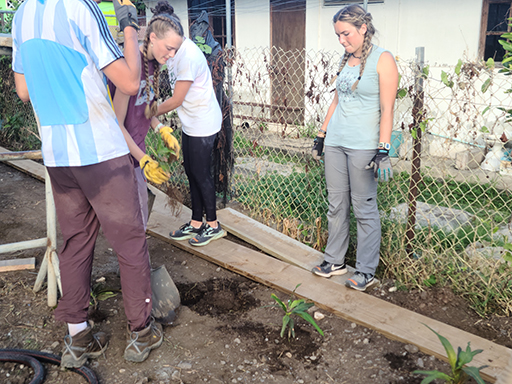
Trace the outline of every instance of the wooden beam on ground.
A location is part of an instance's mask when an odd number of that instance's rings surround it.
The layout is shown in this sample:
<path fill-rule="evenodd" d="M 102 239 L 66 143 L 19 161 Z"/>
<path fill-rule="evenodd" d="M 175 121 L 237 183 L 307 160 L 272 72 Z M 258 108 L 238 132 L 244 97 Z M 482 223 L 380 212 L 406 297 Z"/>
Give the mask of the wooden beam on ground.
<path fill-rule="evenodd" d="M 30 258 L 17 259 L 7 260 L 0 260 L 0 272 L 15 271 L 20 270 L 35 269 L 35 256 Z"/>
<path fill-rule="evenodd" d="M 45 167 L 42 165 L 32 160 L 14 160 L 12 161 L 5 161 L 5 163 L 23 172 L 28 174 L 37 179 L 44 182 L 45 178 Z M 0 153 L 11 153 L 13 152 L 0 146 Z"/>
<path fill-rule="evenodd" d="M 309 271 L 315 266 L 320 264 L 323 260 L 323 253 L 316 250 L 273 229 L 237 211 L 230 208 L 225 208 L 217 212 L 217 216 L 223 227 L 230 233 L 260 249 L 266 253 L 281 260 L 297 266 Z M 331 280 L 343 285 L 348 278 L 354 272 L 354 268 L 347 266 L 348 273 L 341 276 L 332 276 Z"/>
<path fill-rule="evenodd" d="M 477 366 L 488 365 L 481 372 L 485 380 L 494 383 L 499 375 L 506 367 L 512 350 L 485 339 L 371 296 L 345 287 L 334 281 L 316 276 L 302 268 L 276 259 L 225 239 L 219 239 L 203 247 L 193 247 L 186 241 L 176 241 L 169 238 L 168 233 L 191 219 L 190 210 L 184 208 L 177 217 L 173 216 L 166 204 L 167 195 L 153 188 L 156 198 L 148 225 L 149 233 L 188 252 L 239 274 L 286 293 L 291 293 L 297 285 L 302 284 L 296 291 L 297 296 L 313 300 L 318 307 L 334 313 L 338 316 L 372 329 L 391 339 L 416 346 L 425 353 L 433 355 L 440 359 L 447 361 L 445 351 L 436 335 L 422 324 L 427 325 L 448 339 L 455 347 L 460 346 L 464 349 L 469 341 L 473 349 L 483 349 L 482 353 L 475 356 L 472 365 Z"/>

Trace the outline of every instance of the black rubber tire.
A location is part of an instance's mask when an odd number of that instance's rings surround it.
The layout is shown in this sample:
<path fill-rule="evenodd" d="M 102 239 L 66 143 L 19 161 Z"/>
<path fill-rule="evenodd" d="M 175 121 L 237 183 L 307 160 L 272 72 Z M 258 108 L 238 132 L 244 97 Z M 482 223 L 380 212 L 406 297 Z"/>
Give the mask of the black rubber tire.
<path fill-rule="evenodd" d="M 46 363 L 57 365 L 60 365 L 61 360 L 60 356 L 34 350 L 16 349 L 0 349 L 0 361 L 4 361 L 1 357 L 1 354 L 5 353 L 9 354 L 29 356 L 41 362 Z M 99 384 L 99 382 L 94 371 L 84 366 L 80 368 L 67 368 L 71 371 L 77 373 L 86 379 L 88 384 Z M 44 378 L 44 367 L 43 369 L 43 380 Z M 4 360 L 9 361 L 11 360 Z"/>
<path fill-rule="evenodd" d="M 2 350 L 0 350 L 0 361 L 7 362 L 13 362 L 27 365 L 31 367 L 34 371 L 34 375 L 33 379 L 28 384 L 40 384 L 44 382 L 45 376 L 45 370 L 43 366 L 39 360 L 29 355 L 11 352 L 5 352 Z"/>

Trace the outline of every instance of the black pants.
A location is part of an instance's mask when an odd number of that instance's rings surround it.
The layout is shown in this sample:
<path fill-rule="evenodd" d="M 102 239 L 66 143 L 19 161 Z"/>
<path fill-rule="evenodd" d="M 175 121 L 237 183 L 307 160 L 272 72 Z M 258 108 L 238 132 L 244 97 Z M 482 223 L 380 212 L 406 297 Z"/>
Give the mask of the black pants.
<path fill-rule="evenodd" d="M 211 172 L 212 158 L 212 153 L 217 133 L 213 135 L 205 137 L 199 137 L 189 136 L 182 132 L 182 146 L 184 166 L 189 182 L 191 195 L 192 213 L 192 220 L 199 221 L 203 221 L 203 211 L 206 215 L 206 221 L 214 221 L 217 219 L 216 214 L 216 197 L 213 176 Z"/>

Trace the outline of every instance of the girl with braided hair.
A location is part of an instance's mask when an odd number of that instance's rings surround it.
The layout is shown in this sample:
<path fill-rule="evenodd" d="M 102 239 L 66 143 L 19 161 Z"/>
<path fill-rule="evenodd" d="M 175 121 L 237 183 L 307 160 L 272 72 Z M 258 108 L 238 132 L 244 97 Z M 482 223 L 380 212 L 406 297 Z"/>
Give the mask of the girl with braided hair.
<path fill-rule="evenodd" d="M 158 115 L 176 110 L 182 124 L 182 134 L 183 162 L 190 188 L 192 211 L 191 220 L 169 234 L 171 238 L 177 240 L 188 240 L 192 246 L 202 246 L 227 235 L 216 218 L 216 199 L 214 178 L 211 172 L 212 166 L 212 154 L 216 137 L 221 128 L 222 120 L 222 113 L 214 91 L 212 78 L 205 55 L 192 40 L 185 37 L 178 21 L 179 28 L 171 29 L 168 34 L 173 49 L 167 62 L 169 70 L 170 83 L 173 88 L 172 96 L 158 106 Z M 203 223 L 203 215 L 207 217 Z"/>
<path fill-rule="evenodd" d="M 316 138 L 312 153 L 315 158 L 319 159 L 325 147 L 325 171 L 329 205 L 327 217 L 329 234 L 323 262 L 311 270 L 314 274 L 325 277 L 347 273 L 345 258 L 349 243 L 350 205 L 353 209 L 357 224 L 357 239 L 356 272 L 346 283 L 348 287 L 363 291 L 375 283 L 374 275 L 378 265 L 381 235 L 380 219 L 377 204 L 377 181 L 387 181 L 393 176 L 389 155 L 394 106 L 398 84 L 398 72 L 393 54 L 373 44 L 372 39 L 375 33 L 371 15 L 358 5 L 350 5 L 337 12 L 333 18 L 335 32 L 345 51 L 337 74 L 335 95 Z"/>
<path fill-rule="evenodd" d="M 162 124 L 156 117 L 158 108 L 160 68 L 176 50 L 176 43 L 172 37 L 171 31 L 183 32 L 179 19 L 174 13 L 173 7 L 166 2 L 162 1 L 152 10 L 155 15 L 149 23 L 143 43 L 139 48 L 141 52 L 141 79 L 138 93 L 132 97 L 117 90 L 110 82 L 110 89 L 116 115 L 128 145 L 131 154 L 136 161 L 134 163 L 139 192 L 139 200 L 142 212 L 144 226 L 146 227 L 149 214 L 148 209 L 148 189 L 144 178 L 156 184 L 160 184 L 168 180 L 169 176 L 150 156 L 145 153 L 145 138 L 150 128 L 159 132 L 166 146 L 173 150 L 178 159 L 180 148 L 177 140 L 172 134 L 172 129 Z"/>

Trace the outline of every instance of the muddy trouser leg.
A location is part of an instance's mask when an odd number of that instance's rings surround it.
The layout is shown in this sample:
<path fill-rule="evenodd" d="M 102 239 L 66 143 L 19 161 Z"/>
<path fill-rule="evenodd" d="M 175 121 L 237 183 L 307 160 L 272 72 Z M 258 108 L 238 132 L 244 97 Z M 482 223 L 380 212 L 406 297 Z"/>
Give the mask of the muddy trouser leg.
<path fill-rule="evenodd" d="M 136 167 L 134 170 L 137 182 L 139 200 L 141 211 L 144 227 L 145 231 L 147 228 L 147 224 L 149 215 L 148 206 L 148 190 L 147 183 L 144 178 L 143 173 L 140 167 Z"/>
<path fill-rule="evenodd" d="M 328 200 L 329 204 L 327 216 L 328 220 L 328 232 L 329 234 L 324 256 L 325 260 L 330 263 L 341 264 L 345 261 L 345 255 L 348 248 L 349 240 L 350 206 L 350 192 L 349 177 L 347 165 L 347 156 L 342 147 L 337 147 L 325 146 L 325 174 L 328 193 Z"/>
<path fill-rule="evenodd" d="M 215 186 L 212 173 L 211 172 L 212 154 L 214 144 L 217 134 L 205 137 L 197 137 L 189 136 L 182 132 L 183 155 L 185 170 L 188 178 L 191 192 L 192 212 L 192 220 L 202 221 L 204 209 L 207 221 L 216 221 L 216 201 Z"/>
<path fill-rule="evenodd" d="M 98 219 L 92 207 L 80 187 L 73 173 L 74 167 L 47 167 L 50 176 L 55 203 L 56 211 L 63 242 L 58 253 L 63 295 L 60 299 L 55 314 L 56 320 L 75 324 L 86 321 L 90 299 L 91 275 L 93 258 L 96 240 L 100 226 Z"/>
<path fill-rule="evenodd" d="M 151 298 L 150 269 L 148 251 L 138 194 L 138 189 L 132 162 L 129 155 L 120 157 L 97 164 L 84 167 L 75 167 L 71 168 L 78 185 L 96 214 L 106 238 L 110 243 L 118 256 L 125 313 L 131 330 L 139 330 L 145 328 L 148 322 L 152 307 Z"/>
<path fill-rule="evenodd" d="M 380 217 L 377 204 L 377 187 L 378 183 L 374 178 L 373 169 L 366 170 L 365 167 L 370 161 L 375 154 L 375 150 L 355 150 L 347 149 L 348 159 L 348 166 L 350 178 L 351 200 L 353 210 L 357 225 L 357 237 L 356 270 L 360 272 L 374 274 L 379 263 L 381 235 L 381 228 Z"/>

